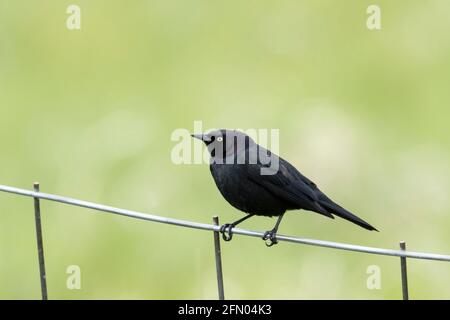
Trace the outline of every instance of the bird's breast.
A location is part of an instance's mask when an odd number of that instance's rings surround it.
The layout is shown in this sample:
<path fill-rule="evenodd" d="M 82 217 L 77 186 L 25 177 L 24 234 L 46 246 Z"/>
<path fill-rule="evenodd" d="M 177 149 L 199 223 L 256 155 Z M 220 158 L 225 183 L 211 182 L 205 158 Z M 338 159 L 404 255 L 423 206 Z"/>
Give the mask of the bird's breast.
<path fill-rule="evenodd" d="M 286 208 L 282 201 L 262 187 L 248 179 L 248 165 L 240 164 L 213 164 L 209 167 L 217 187 L 224 198 L 234 207 L 244 212 L 253 214 L 269 216 L 276 216 L 285 212 Z"/>

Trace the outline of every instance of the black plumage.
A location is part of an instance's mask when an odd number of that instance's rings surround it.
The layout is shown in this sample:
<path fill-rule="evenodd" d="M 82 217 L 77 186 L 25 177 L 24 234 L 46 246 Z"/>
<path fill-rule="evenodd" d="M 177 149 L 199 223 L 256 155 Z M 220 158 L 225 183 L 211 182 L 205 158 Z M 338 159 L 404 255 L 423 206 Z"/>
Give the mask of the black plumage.
<path fill-rule="evenodd" d="M 376 230 L 374 227 L 337 204 L 324 194 L 313 182 L 303 175 L 290 163 L 254 142 L 250 137 L 239 131 L 222 129 L 205 134 L 198 134 L 192 136 L 200 139 L 206 144 L 211 156 L 210 171 L 219 190 L 225 199 L 234 207 L 249 214 L 243 218 L 233 223 L 223 225 L 221 230 L 225 240 L 231 240 L 232 234 L 232 228 L 241 222 L 255 215 L 268 216 L 279 216 L 278 221 L 273 229 L 265 233 L 263 240 L 269 240 L 268 245 L 276 244 L 276 233 L 284 213 L 289 210 L 303 209 L 315 212 L 333 219 L 335 215 L 354 223 L 368 230 Z"/>

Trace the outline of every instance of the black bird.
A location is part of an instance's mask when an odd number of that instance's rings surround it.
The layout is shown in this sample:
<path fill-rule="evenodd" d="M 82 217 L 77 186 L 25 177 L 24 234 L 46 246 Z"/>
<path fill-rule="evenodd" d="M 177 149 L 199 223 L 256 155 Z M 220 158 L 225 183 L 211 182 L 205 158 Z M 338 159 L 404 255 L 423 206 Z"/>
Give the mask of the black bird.
<path fill-rule="evenodd" d="M 210 163 L 210 170 L 217 186 L 222 195 L 231 205 L 247 214 L 246 216 L 232 223 L 222 225 L 220 230 L 224 240 L 229 241 L 232 237 L 232 229 L 240 223 L 255 215 L 272 217 L 278 215 L 278 220 L 272 230 L 265 232 L 263 239 L 269 247 L 277 243 L 276 234 L 283 216 L 287 210 L 302 209 L 312 211 L 333 219 L 335 215 L 354 223 L 368 230 L 377 230 L 372 226 L 334 202 L 318 189 L 315 183 L 304 176 L 293 166 L 288 162 L 255 143 L 249 136 L 239 131 L 221 129 L 202 134 L 193 134 L 192 136 L 203 141 L 206 145 L 211 156 Z"/>

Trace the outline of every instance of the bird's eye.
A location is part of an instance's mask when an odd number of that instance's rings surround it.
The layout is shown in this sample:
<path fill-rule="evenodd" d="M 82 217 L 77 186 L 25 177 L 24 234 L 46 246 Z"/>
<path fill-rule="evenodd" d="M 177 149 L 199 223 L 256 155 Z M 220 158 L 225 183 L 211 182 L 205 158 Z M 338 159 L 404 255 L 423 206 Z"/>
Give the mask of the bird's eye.
<path fill-rule="evenodd" d="M 218 142 L 222 142 L 223 140 L 223 138 L 222 137 L 218 137 L 217 140 Z"/>

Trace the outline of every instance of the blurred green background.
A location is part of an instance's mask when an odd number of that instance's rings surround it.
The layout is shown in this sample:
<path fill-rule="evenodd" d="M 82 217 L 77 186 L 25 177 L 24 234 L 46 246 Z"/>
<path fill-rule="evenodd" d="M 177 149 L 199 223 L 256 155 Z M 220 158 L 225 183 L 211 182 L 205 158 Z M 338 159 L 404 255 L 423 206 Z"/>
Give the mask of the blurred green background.
<path fill-rule="evenodd" d="M 175 128 L 193 129 L 193 120 L 202 120 L 205 128 L 280 128 L 280 154 L 299 168 L 335 200 L 376 226 L 381 232 L 369 232 L 341 219 L 333 220 L 300 211 L 289 213 L 280 229 L 282 234 L 396 249 L 400 240 L 406 240 L 410 250 L 450 254 L 449 84 L 450 76 L 450 3 L 446 0 L 418 1 L 376 1 L 382 11 L 382 31 L 369 31 L 366 26 L 368 1 L 170 1 L 0 1 L 0 184 L 31 189 L 33 181 L 40 181 L 42 191 L 164 216 L 209 223 L 215 213 L 226 223 L 242 216 L 219 195 L 206 165 L 174 165 L 169 157 L 174 144 L 169 138 Z M 212 233 L 136 220 L 43 201 L 42 205 L 49 297 L 55 299 L 213 299 L 217 298 Z M 283 243 L 268 250 L 261 240 L 238 236 L 223 245 L 226 298 L 321 299 L 401 299 L 399 259 Z M 40 295 L 32 200 L 0 192 L 0 299 L 39 299 Z M 409 260 L 410 296 L 415 299 L 450 298 L 450 263 Z M 72 3 L 81 7 L 81 30 L 66 29 L 66 7 Z M 78 265 L 81 269 L 81 290 L 66 289 L 67 266 Z M 368 266 L 379 265 L 382 277 L 380 290 L 369 290 L 366 285 Z M 256 218 L 242 224 L 245 229 L 269 230 L 276 220 Z"/>

